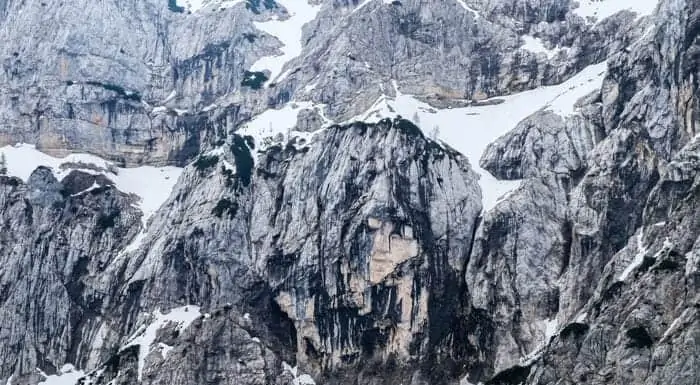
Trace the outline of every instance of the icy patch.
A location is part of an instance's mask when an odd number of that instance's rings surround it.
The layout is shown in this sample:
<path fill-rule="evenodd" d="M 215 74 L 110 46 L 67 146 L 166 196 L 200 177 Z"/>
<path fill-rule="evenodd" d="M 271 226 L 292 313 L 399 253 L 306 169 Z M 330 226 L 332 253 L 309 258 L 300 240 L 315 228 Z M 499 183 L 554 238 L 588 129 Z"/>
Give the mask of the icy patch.
<path fill-rule="evenodd" d="M 643 243 L 643 231 L 641 230 L 637 237 L 637 253 L 633 259 L 629 264 L 623 271 L 618 278 L 618 281 L 625 281 L 633 271 L 637 268 L 643 263 L 647 250 Z"/>
<path fill-rule="evenodd" d="M 635 12 L 639 17 L 649 15 L 655 10 L 659 0 L 578 0 L 579 4 L 578 8 L 573 9 L 573 13 L 585 18 L 593 18 L 597 21 L 602 20 L 619 12 L 625 10 Z"/>
<path fill-rule="evenodd" d="M 256 28 L 277 38 L 284 45 L 281 49 L 282 55 L 261 58 L 253 64 L 250 70 L 252 72 L 268 70 L 271 72 L 268 82 L 275 82 L 283 80 L 288 72 L 282 74 L 282 70 L 285 64 L 297 57 L 302 53 L 302 42 L 303 26 L 309 22 L 315 19 L 322 5 L 310 5 L 307 0 L 276 0 L 278 4 L 282 5 L 288 10 L 290 17 L 285 20 L 280 20 L 274 19 L 270 21 L 254 23 Z"/>
<path fill-rule="evenodd" d="M 135 168 L 120 168 L 109 162 L 96 156 L 87 154 L 71 154 L 63 158 L 56 158 L 41 152 L 34 145 L 24 144 L 1 147 L 0 152 L 6 155 L 9 176 L 15 176 L 26 182 L 34 170 L 41 165 L 52 169 L 57 179 L 61 180 L 73 170 L 78 170 L 95 175 L 103 175 L 112 181 L 119 190 L 128 194 L 134 194 L 141 199 L 137 206 L 143 213 L 143 220 L 144 224 L 168 198 L 183 169 L 175 167 L 161 167 L 143 166 Z M 102 171 L 96 171 L 86 166 L 92 164 Z M 61 165 L 72 164 L 62 170 Z"/>
<path fill-rule="evenodd" d="M 93 182 L 93 185 L 86 189 L 77 193 L 70 195 L 73 197 L 81 196 L 82 195 L 86 193 L 96 189 L 100 187 L 96 182 Z"/>
<path fill-rule="evenodd" d="M 144 325 L 132 336 L 127 344 L 121 350 L 125 349 L 132 346 L 139 346 L 138 369 L 138 379 L 141 380 L 146 358 L 150 352 L 158 331 L 170 323 L 175 323 L 178 332 L 185 330 L 193 321 L 200 317 L 200 308 L 196 306 L 185 306 L 173 309 L 166 314 L 161 313 L 158 309 L 151 314 L 152 321 L 148 325 Z M 161 353 L 164 353 L 164 358 L 171 348 L 164 344 L 165 350 L 161 345 Z"/>
<path fill-rule="evenodd" d="M 456 0 L 458 4 L 462 6 L 464 9 L 473 14 L 474 18 L 477 19 L 481 16 L 480 15 L 476 10 L 472 8 L 467 4 L 465 0 Z"/>
<path fill-rule="evenodd" d="M 587 312 L 583 312 L 576 317 L 575 322 L 579 323 L 583 323 L 585 322 L 588 315 L 588 313 Z"/>
<path fill-rule="evenodd" d="M 46 378 L 41 382 L 37 385 L 76 385 L 79 379 L 85 376 L 85 373 L 81 371 L 75 369 L 73 365 L 67 364 L 60 369 L 59 373 L 50 376 L 38 369 L 39 374 Z M 8 382 L 9 385 L 9 379 Z"/>
<path fill-rule="evenodd" d="M 556 335 L 557 335 L 558 327 L 559 325 L 557 320 L 556 317 L 552 319 L 545 321 L 545 343 L 548 343 L 551 338 Z"/>
<path fill-rule="evenodd" d="M 363 8 L 370 3 L 376 0 L 365 0 L 351 12 L 351 14 L 356 12 Z M 382 1 L 385 5 L 389 5 L 393 3 L 394 0 L 382 0 Z"/>
<path fill-rule="evenodd" d="M 527 35 L 523 35 L 522 38 L 524 43 L 520 48 L 536 54 L 544 54 L 547 58 L 551 59 L 555 57 L 562 49 L 548 49 L 540 38 L 534 37 Z"/>
<path fill-rule="evenodd" d="M 514 190 L 520 185 L 520 181 L 499 181 L 478 165 L 478 161 L 488 145 L 514 128 L 522 120 L 539 110 L 549 110 L 564 117 L 577 113 L 573 104 L 581 98 L 601 87 L 606 69 L 606 62 L 586 67 L 578 74 L 560 85 L 544 87 L 486 101 L 474 106 L 438 110 L 412 96 L 401 93 L 395 83 L 395 97 L 382 96 L 363 114 L 347 121 L 348 123 L 356 120 L 375 122 L 387 117 L 392 118 L 399 115 L 411 120 L 424 130 L 425 134 L 434 139 L 438 139 L 468 157 L 474 170 L 481 175 L 479 182 L 482 190 L 484 211 L 488 211 L 495 206 L 501 196 Z"/>
<path fill-rule="evenodd" d="M 314 385 L 316 384 L 312 377 L 307 374 L 298 374 L 298 366 L 292 367 L 284 361 L 283 364 L 283 369 L 288 372 L 293 376 L 293 385 Z"/>

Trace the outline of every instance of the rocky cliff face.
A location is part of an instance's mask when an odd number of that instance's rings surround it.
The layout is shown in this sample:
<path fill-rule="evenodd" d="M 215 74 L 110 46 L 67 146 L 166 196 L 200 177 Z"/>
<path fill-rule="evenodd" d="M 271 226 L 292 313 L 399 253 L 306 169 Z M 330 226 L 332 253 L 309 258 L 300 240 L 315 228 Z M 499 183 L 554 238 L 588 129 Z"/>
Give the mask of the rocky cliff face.
<path fill-rule="evenodd" d="M 700 3 L 696 0 L 627 3 L 552 0 L 436 1 L 272 1 L 27 1 L 0 2 L 3 69 L 0 73 L 0 151 L 7 154 L 8 175 L 0 178 L 0 383 L 13 384 L 487 384 L 694 384 L 700 381 L 700 322 L 697 170 L 700 57 Z"/>

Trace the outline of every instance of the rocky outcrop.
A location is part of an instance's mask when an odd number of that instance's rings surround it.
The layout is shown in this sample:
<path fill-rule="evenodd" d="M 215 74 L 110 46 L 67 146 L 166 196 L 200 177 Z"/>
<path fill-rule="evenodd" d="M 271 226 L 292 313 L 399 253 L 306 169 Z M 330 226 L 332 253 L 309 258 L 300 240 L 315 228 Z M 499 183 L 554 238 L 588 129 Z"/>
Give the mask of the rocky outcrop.
<path fill-rule="evenodd" d="M 475 293 L 487 294 L 476 304 L 490 311 L 503 327 L 497 328 L 501 355 L 494 361 L 495 373 L 491 383 L 689 383 L 697 380 L 683 349 L 697 341 L 697 326 L 693 251 L 697 233 L 685 218 L 694 217 L 693 162 L 687 155 L 695 149 L 697 94 L 696 69 L 687 70 L 686 60 L 693 60 L 697 35 L 692 10 L 698 6 L 692 2 L 663 2 L 655 21 L 655 30 L 609 61 L 609 74 L 600 93 L 580 102 L 585 105 L 577 115 L 562 119 L 547 112 L 536 113 L 486 151 L 480 164 L 502 178 L 528 178 L 519 189 L 487 215 L 472 255 Z M 533 298 L 551 305 L 531 312 Z M 537 244 L 536 258 L 532 259 L 532 241 L 546 242 Z M 554 320 L 548 334 L 542 320 Z M 532 326 L 542 337 L 532 338 Z M 596 118 L 595 111 L 602 111 L 603 120 Z M 535 195 L 536 186 L 548 187 Z M 492 241 L 488 248 L 478 244 Z M 530 236 L 537 231 L 545 236 Z"/>
<path fill-rule="evenodd" d="M 37 367 L 52 372 L 69 362 L 78 362 L 83 352 L 84 345 L 97 331 L 99 316 L 107 298 L 115 295 L 114 290 L 98 291 L 92 281 L 99 279 L 99 275 L 88 276 L 90 272 L 99 272 L 112 258 L 110 251 L 124 247 L 137 231 L 141 213 L 131 206 L 131 199 L 107 184 L 84 193 L 78 192 L 79 180 L 90 176 L 73 174 L 59 183 L 48 168 L 39 168 L 32 175 L 27 184 L 16 178 L 0 177 L 0 198 L 2 235 L 0 239 L 0 260 L 3 266 L 0 276 L 1 298 L 0 337 L 3 341 L 0 354 L 4 359 L 0 363 L 4 378 L 14 372 L 35 375 Z M 115 330 L 121 330 L 123 326 L 115 325 Z"/>
<path fill-rule="evenodd" d="M 121 231 L 119 241 L 94 241 L 103 256 L 79 263 L 71 259 L 62 262 L 74 275 L 44 278 L 49 284 L 64 285 L 85 282 L 69 293 L 82 300 L 90 297 L 92 314 L 82 314 L 81 339 L 69 339 L 57 346 L 47 362 L 31 361 L 16 352 L 22 363 L 50 373 L 59 368 L 58 362 L 74 362 L 81 367 L 102 367 L 91 376 L 108 380 L 108 374 L 127 382 L 136 373 L 143 372 L 148 381 L 180 381 L 231 376 L 231 362 L 242 362 L 240 369 L 254 383 L 270 383 L 269 377 L 280 375 L 281 361 L 295 362 L 318 379 L 376 370 L 392 362 L 398 372 L 421 372 L 410 363 L 451 359 L 452 351 L 444 351 L 443 342 L 457 331 L 444 328 L 460 322 L 460 297 L 449 297 L 463 290 L 463 273 L 481 205 L 477 179 L 464 157 L 425 138 L 417 127 L 405 120 L 387 120 L 373 126 L 362 123 L 332 127 L 317 135 L 309 145 L 276 146 L 262 152 L 256 164 L 242 137 L 234 136 L 214 155 L 204 155 L 186 170 L 168 201 L 150 223 L 147 235 Z M 143 313 L 155 308 L 167 309 L 189 302 L 210 310 L 212 315 L 162 343 L 175 348 L 162 361 L 147 355 L 145 367 L 136 371 L 138 351 L 127 347 L 128 336 L 149 319 Z M 56 206 L 66 205 L 61 188 L 48 169 L 36 171 L 27 186 L 14 178 L 16 195 Z M 130 206 L 123 202 L 106 218 L 99 217 L 93 225 L 119 229 Z M 75 242 L 51 247 L 90 251 L 90 237 L 78 246 Z M 182 366 L 185 361 L 199 359 L 201 353 L 213 360 L 208 366 Z M 231 338 L 240 349 L 222 358 L 218 352 Z M 57 249 L 34 265 L 44 275 L 49 258 L 56 258 Z M 7 280 L 9 293 L 30 278 L 21 273 L 22 280 Z M 8 371 L 26 375 L 22 367 L 8 361 Z M 32 188 L 43 171 L 50 183 Z M 7 313 L 5 322 L 23 323 L 23 319 Z M 16 235 L 19 226 L 8 221 L 8 232 Z M 34 249 L 17 247 L 29 257 Z M 88 192 L 90 197 L 104 193 L 101 189 Z M 70 331 L 72 324 L 67 320 L 60 326 Z M 125 244 L 143 239 L 141 247 Z M 60 225 L 65 232 L 76 225 Z M 171 363 L 183 371 L 167 369 Z M 56 330 L 46 324 L 41 330 Z M 27 299 L 25 292 L 17 300 Z"/>
<path fill-rule="evenodd" d="M 481 204 L 475 175 L 464 158 L 425 139 L 416 126 L 405 120 L 385 121 L 375 125 L 355 124 L 341 128 L 331 128 L 319 138 L 323 146 L 312 145 L 303 155 L 295 155 L 288 167 L 283 164 L 284 152 L 299 151 L 291 148 L 275 150 L 265 158 L 263 172 L 273 180 L 259 187 L 250 236 L 256 250 L 255 263 L 266 270 L 268 279 L 278 292 L 276 300 L 297 326 L 298 350 L 304 360 L 318 365 L 317 369 L 325 372 L 364 365 L 368 362 L 385 363 L 390 360 L 409 362 L 436 355 L 445 332 L 440 326 L 454 321 L 456 306 L 444 306 L 444 298 L 459 289 L 468 250 Z M 277 206 L 280 212 L 265 209 Z M 300 176 L 306 183 L 298 183 Z"/>
<path fill-rule="evenodd" d="M 637 40 L 640 32 L 634 15 L 626 12 L 593 25 L 569 11 L 573 3 L 563 0 L 515 2 L 447 1 L 428 4 L 415 0 L 389 3 L 377 0 L 364 2 L 310 1 L 318 6 L 318 16 L 303 28 L 301 53 L 287 62 L 285 78 L 254 82 L 272 75 L 269 70 L 252 71 L 258 60 L 284 51 L 277 38 L 255 27 L 278 19 L 291 20 L 295 7 L 273 2 L 223 2 L 219 8 L 214 1 L 202 10 L 186 13 L 166 0 L 88 1 L 31 0 L 7 2 L 0 17 L 2 40 L 8 42 L 0 52 L 4 60 L 0 80 L 5 86 L 0 97 L 0 145 L 29 142 L 54 155 L 74 150 L 87 151 L 124 164 L 186 164 L 257 113 L 293 100 L 324 104 L 327 116 L 340 123 L 365 112 L 382 94 L 391 94 L 393 80 L 406 92 L 441 104 L 451 99 L 477 100 L 558 83 Z M 547 49 L 542 52 L 528 48 L 525 38 L 539 39 Z"/>

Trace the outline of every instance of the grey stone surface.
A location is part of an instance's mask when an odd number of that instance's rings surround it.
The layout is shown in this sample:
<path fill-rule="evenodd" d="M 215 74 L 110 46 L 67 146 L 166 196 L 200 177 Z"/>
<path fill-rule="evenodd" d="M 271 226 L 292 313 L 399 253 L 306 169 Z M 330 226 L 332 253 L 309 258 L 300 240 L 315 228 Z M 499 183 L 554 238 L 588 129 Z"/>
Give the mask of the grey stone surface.
<path fill-rule="evenodd" d="M 662 0 L 653 15 L 641 19 L 626 11 L 594 24 L 573 14 L 574 2 L 559 0 L 465 1 L 472 13 L 455 1 L 321 1 L 318 17 L 304 27 L 302 54 L 288 63 L 289 76 L 270 87 L 252 88 L 240 84 L 255 61 L 281 49 L 278 40 L 257 30 L 254 23 L 289 16 L 282 5 L 252 11 L 244 4 L 189 14 L 170 11 L 167 1 L 0 1 L 0 58 L 0 144 L 29 141 L 48 153 L 89 152 L 125 164 L 176 164 L 186 167 L 167 201 L 152 217 L 144 234 L 135 198 L 119 192 L 109 178 L 76 171 L 59 181 L 48 168 L 37 168 L 27 182 L 0 175 L 0 383 L 35 385 L 68 363 L 85 372 L 81 384 L 301 384 L 308 374 L 317 384 L 696 384 L 700 379 L 700 322 L 698 316 L 700 271 L 698 149 L 700 51 L 699 0 Z M 489 146 L 480 159 L 469 159 L 425 137 L 419 128 L 403 118 L 333 126 L 317 131 L 325 120 L 346 121 L 365 111 L 382 93 L 393 94 L 393 80 L 404 91 L 439 106 L 454 106 L 562 82 L 586 66 L 608 60 L 608 71 L 601 89 L 579 100 L 577 113 L 566 117 L 539 110 Z M 290 101 L 315 103 L 320 110 L 304 110 L 293 124 L 302 132 L 318 131 L 305 143 L 295 140 L 255 149 L 235 132 L 257 114 Z M 155 330 L 154 344 L 143 352 L 129 342 L 153 321 L 153 311 L 196 305 L 203 314 L 185 329 L 171 323 Z M 519 187 L 484 213 L 478 179 L 470 160 L 502 180 L 521 180 Z M 549 49 L 566 48 L 551 57 L 522 50 L 523 35 L 538 36 Z"/>

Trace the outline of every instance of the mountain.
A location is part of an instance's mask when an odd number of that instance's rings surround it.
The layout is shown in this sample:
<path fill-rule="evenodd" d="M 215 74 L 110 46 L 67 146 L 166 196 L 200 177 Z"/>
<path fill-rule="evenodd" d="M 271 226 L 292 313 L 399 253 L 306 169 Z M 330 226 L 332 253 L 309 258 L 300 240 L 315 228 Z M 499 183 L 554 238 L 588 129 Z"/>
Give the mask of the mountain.
<path fill-rule="evenodd" d="M 700 381 L 700 0 L 133 0 L 0 0 L 0 148 L 8 172 L 0 177 L 0 385 L 227 384 L 489 385 L 648 384 L 694 385 Z"/>

